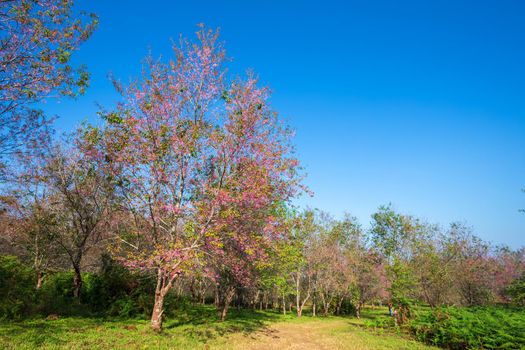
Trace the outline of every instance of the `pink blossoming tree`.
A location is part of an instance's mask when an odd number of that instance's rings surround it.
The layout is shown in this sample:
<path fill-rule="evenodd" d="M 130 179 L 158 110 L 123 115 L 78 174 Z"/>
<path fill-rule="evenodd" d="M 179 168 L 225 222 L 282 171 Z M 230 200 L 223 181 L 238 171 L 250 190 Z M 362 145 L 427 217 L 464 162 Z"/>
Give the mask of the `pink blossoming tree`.
<path fill-rule="evenodd" d="M 47 142 L 50 120 L 46 118 L 42 112 L 33 108 L 35 103 L 41 102 L 44 98 L 59 96 L 73 96 L 83 93 L 88 83 L 88 74 L 83 67 L 76 68 L 70 64 L 70 57 L 92 34 L 97 24 L 96 15 L 78 15 L 73 12 L 73 0 L 7 0 L 0 2 L 0 146 L 1 167 L 5 167 L 9 156 L 16 152 L 27 151 L 42 143 Z"/>
<path fill-rule="evenodd" d="M 288 201 L 299 188 L 298 163 L 292 156 L 293 151 L 289 142 L 290 134 L 267 104 L 268 90 L 257 86 L 257 80 L 251 76 L 244 80 L 227 81 L 223 67 L 225 53 L 218 39 L 218 32 L 200 29 L 196 44 L 184 40 L 174 49 L 176 58 L 168 63 L 147 59 L 143 79 L 126 87 L 116 84 L 125 99 L 114 112 L 104 113 L 107 124 L 103 131 L 91 127 L 85 131 L 86 152 L 103 162 L 116 185 L 125 220 L 117 228 L 116 253 L 127 267 L 157 272 L 157 280 L 151 325 L 154 330 L 161 331 L 164 299 L 177 277 L 194 269 L 207 267 L 207 271 L 228 270 L 240 284 L 245 281 L 247 263 L 264 258 L 264 243 L 280 236 L 271 213 L 276 204 Z"/>

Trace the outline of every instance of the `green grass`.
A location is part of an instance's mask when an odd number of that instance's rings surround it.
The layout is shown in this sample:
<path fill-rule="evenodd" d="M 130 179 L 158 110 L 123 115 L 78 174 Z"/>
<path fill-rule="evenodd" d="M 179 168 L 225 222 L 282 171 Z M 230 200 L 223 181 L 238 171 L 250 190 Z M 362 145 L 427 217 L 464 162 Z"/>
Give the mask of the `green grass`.
<path fill-rule="evenodd" d="M 337 349 L 432 349 L 430 347 L 414 341 L 401 334 L 394 334 L 383 331 L 374 331 L 363 326 L 363 320 L 343 317 L 312 318 L 308 316 L 298 319 L 293 315 L 284 315 L 274 312 L 254 312 L 247 310 L 233 310 L 228 320 L 224 322 L 218 322 L 213 307 L 196 307 L 189 310 L 178 312 L 177 317 L 166 320 L 164 332 L 159 335 L 151 331 L 147 320 L 134 319 L 130 320 L 117 320 L 98 318 L 79 318 L 69 317 L 56 320 L 36 319 L 17 322 L 1 321 L 0 326 L 0 348 L 5 349 L 166 349 L 282 349 L 290 348 Z M 364 316 L 372 318 L 385 311 L 371 310 Z"/>
<path fill-rule="evenodd" d="M 189 310 L 181 311 L 176 318 L 168 319 L 164 324 L 164 332 L 160 335 L 153 333 L 150 329 L 148 320 L 135 319 L 81 318 L 69 317 L 56 320 L 36 319 L 15 322 L 3 321 L 0 325 L 0 344 L 7 344 L 8 349 L 84 348 L 88 349 L 93 348 L 109 349 L 126 347 L 133 348 L 170 348 L 174 347 L 184 349 L 202 348 L 208 342 L 216 340 L 230 333 L 251 333 L 261 328 L 267 323 L 278 319 L 277 314 L 232 310 L 231 316 L 226 322 L 217 322 L 214 309 L 210 307 L 197 307 Z"/>

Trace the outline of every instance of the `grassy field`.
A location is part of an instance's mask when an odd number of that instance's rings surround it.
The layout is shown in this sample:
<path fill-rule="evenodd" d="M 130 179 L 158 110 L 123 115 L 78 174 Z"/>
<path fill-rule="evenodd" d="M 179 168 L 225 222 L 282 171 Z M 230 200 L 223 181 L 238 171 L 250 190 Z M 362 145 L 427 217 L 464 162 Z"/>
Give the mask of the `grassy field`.
<path fill-rule="evenodd" d="M 36 319 L 17 322 L 1 321 L 0 326 L 0 345 L 1 349 L 167 349 L 349 349 L 433 349 L 402 335 L 373 330 L 363 327 L 363 320 L 342 317 L 314 318 L 306 316 L 300 319 L 290 315 L 286 316 L 270 312 L 233 311 L 228 321 L 221 323 L 217 322 L 213 308 L 204 307 L 181 312 L 177 318 L 166 320 L 164 332 L 159 335 L 151 332 L 147 320 L 115 320 L 95 318 L 60 318 L 56 320 Z M 372 318 L 376 316 L 370 311 L 365 317 Z"/>

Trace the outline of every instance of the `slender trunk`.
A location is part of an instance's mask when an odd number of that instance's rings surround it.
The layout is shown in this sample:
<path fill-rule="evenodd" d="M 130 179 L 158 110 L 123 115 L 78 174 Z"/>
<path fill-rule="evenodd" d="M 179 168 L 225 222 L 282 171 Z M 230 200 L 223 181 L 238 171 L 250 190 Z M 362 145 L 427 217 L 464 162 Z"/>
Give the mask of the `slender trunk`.
<path fill-rule="evenodd" d="M 257 301 L 259 297 L 260 292 L 258 289 L 253 300 L 252 301 L 252 307 L 255 312 L 256 309 Z"/>
<path fill-rule="evenodd" d="M 241 296 L 239 292 L 237 292 L 236 295 L 235 299 L 236 301 L 236 307 L 239 312 L 241 309 L 242 304 L 242 300 Z"/>
<path fill-rule="evenodd" d="M 283 314 L 286 315 L 286 304 L 285 295 L 283 294 L 282 298 Z"/>
<path fill-rule="evenodd" d="M 82 280 L 80 266 L 78 265 L 74 267 L 74 271 L 75 273 L 73 282 L 74 284 L 73 294 L 76 299 L 79 299 L 80 297 L 81 290 L 82 286 Z"/>
<path fill-rule="evenodd" d="M 314 297 L 312 299 L 312 316 L 315 317 L 316 317 L 316 298 L 314 293 Z"/>
<path fill-rule="evenodd" d="M 208 289 L 208 285 L 204 282 L 203 281 L 200 292 L 201 297 L 201 301 L 202 305 L 205 305 L 206 299 L 206 293 Z"/>
<path fill-rule="evenodd" d="M 297 274 L 296 283 L 296 300 L 297 316 L 300 317 L 302 316 L 302 311 L 300 305 L 300 298 L 301 300 L 300 291 L 300 278 L 299 274 Z"/>
<path fill-rule="evenodd" d="M 342 304 L 344 300 L 344 296 L 343 296 L 338 300 L 337 304 L 336 311 L 335 310 L 336 315 L 341 315 Z"/>
<path fill-rule="evenodd" d="M 39 236 L 35 237 L 36 245 L 36 251 L 33 264 L 34 268 L 37 272 L 37 280 L 36 289 L 39 290 L 42 286 L 44 275 L 42 270 L 42 266 L 41 262 L 39 258 L 40 257 L 39 252 L 38 237 Z"/>
<path fill-rule="evenodd" d="M 155 292 L 155 296 L 154 305 L 151 318 L 151 326 L 153 330 L 157 332 L 161 332 L 162 328 L 164 308 L 164 303 L 165 297 L 171 288 L 175 277 L 167 275 L 166 272 L 159 268 L 157 276 L 157 282 Z"/>
<path fill-rule="evenodd" d="M 235 288 L 231 287 L 227 287 L 225 291 L 222 291 L 222 292 L 219 298 L 220 300 L 221 307 L 219 311 L 220 320 L 223 321 L 226 319 L 227 314 L 231 301 L 232 301 L 235 294 Z"/>
<path fill-rule="evenodd" d="M 321 297 L 323 304 L 323 314 L 325 317 L 328 316 L 330 303 L 327 297 L 324 293 L 321 293 Z"/>
<path fill-rule="evenodd" d="M 74 285 L 73 294 L 76 299 L 79 300 L 81 292 L 82 284 L 81 267 L 82 255 L 82 251 L 83 250 L 79 249 L 76 251 L 74 256 L 70 255 L 71 262 L 74 270 L 74 278 L 73 283 Z"/>
<path fill-rule="evenodd" d="M 37 276 L 37 281 L 36 288 L 37 290 L 41 289 L 43 283 L 44 275 L 42 271 L 38 271 Z"/>
<path fill-rule="evenodd" d="M 221 314 L 220 316 L 221 322 L 225 320 L 227 315 L 227 313 L 229 306 L 228 304 L 224 304 L 222 310 L 221 309 Z"/>

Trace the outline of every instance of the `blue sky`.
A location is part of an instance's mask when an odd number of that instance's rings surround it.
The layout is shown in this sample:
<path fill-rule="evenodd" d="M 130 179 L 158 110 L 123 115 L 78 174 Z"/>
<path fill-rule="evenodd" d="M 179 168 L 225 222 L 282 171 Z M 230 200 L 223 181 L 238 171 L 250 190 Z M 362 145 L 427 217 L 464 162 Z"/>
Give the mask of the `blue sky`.
<path fill-rule="evenodd" d="M 48 113 L 58 115 L 57 130 L 66 132 L 83 120 L 95 120 L 96 102 L 110 108 L 118 98 L 106 76 L 110 72 L 125 81 L 139 73 L 141 60 L 150 51 L 155 55 L 170 55 L 171 41 L 182 35 L 192 37 L 198 23 L 220 28 L 231 62 L 228 69 L 235 74 L 252 68 L 273 91 L 272 104 L 297 132 L 296 143 L 299 157 L 308 172 L 307 184 L 315 193 L 314 198 L 303 198 L 298 202 L 325 210 L 339 217 L 345 210 L 357 216 L 366 228 L 374 209 L 391 201 L 399 211 L 445 225 L 452 221 L 463 220 L 473 226 L 477 234 L 485 239 L 517 247 L 525 244 L 525 215 L 518 212 L 525 204 L 525 158 L 525 1 L 513 1 L 436 1 L 364 1 L 189 1 L 77 0 L 76 7 L 99 14 L 100 28 L 73 58 L 75 62 L 86 64 L 92 75 L 91 87 L 86 95 L 76 100 L 48 101 L 44 107 Z"/>

